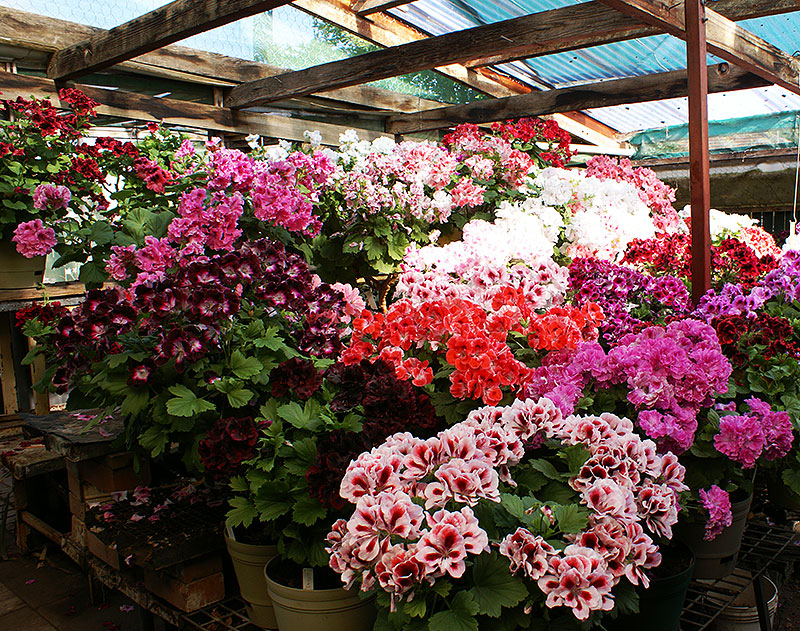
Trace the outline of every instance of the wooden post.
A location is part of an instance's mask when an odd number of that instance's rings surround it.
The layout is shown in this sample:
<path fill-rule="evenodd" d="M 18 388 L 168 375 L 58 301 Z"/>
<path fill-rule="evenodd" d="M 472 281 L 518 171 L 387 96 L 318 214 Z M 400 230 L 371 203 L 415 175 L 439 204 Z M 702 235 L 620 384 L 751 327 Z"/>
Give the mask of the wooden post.
<path fill-rule="evenodd" d="M 692 257 L 692 299 L 695 306 L 711 286 L 710 190 L 708 112 L 707 108 L 708 86 L 708 77 L 706 69 L 706 56 L 705 8 L 702 0 L 685 0 L 685 17 L 687 52 L 690 178 Z"/>

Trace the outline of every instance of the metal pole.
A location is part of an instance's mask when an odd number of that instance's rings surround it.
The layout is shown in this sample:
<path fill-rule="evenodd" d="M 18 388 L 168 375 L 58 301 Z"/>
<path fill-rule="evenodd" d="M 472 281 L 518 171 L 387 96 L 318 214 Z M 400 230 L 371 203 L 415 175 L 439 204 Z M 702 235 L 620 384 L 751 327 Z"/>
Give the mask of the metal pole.
<path fill-rule="evenodd" d="M 711 286 L 711 246 L 709 213 L 710 205 L 709 144 L 707 99 L 708 93 L 708 78 L 706 64 L 705 8 L 702 0 L 685 0 L 685 18 L 687 53 L 689 134 L 692 259 L 692 300 L 695 305 Z"/>

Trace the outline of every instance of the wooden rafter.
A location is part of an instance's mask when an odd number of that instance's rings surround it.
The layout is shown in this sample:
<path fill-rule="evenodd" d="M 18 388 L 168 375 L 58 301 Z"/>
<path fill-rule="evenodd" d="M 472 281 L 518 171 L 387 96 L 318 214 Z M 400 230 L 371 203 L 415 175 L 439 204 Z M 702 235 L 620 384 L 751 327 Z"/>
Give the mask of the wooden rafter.
<path fill-rule="evenodd" d="M 321 131 L 324 145 L 338 146 L 340 133 L 351 127 L 302 120 L 282 116 L 251 112 L 241 112 L 227 108 L 167 98 L 158 98 L 120 90 L 105 89 L 87 85 L 70 83 L 101 104 L 97 110 L 99 114 L 141 121 L 163 121 L 169 124 L 178 125 L 220 133 L 252 134 L 303 142 L 305 129 Z M 58 87 L 53 80 L 0 71 L 0 88 L 4 99 L 25 98 L 49 98 L 54 104 L 59 102 Z M 359 136 L 363 139 L 372 140 L 387 134 L 365 129 L 358 129 Z"/>
<path fill-rule="evenodd" d="M 484 123 L 525 116 L 542 115 L 583 109 L 657 100 L 687 96 L 687 74 L 685 70 L 675 71 L 602 82 L 594 84 L 554 90 L 532 92 L 528 94 L 446 107 L 391 116 L 387 119 L 386 132 L 400 134 L 444 128 L 467 122 Z M 709 92 L 720 92 L 760 87 L 770 84 L 766 80 L 740 68 L 722 64 L 708 67 Z"/>
<path fill-rule="evenodd" d="M 649 36 L 663 32 L 660 28 L 644 24 L 628 16 L 622 17 L 617 10 L 605 5 L 598 0 L 581 4 L 548 11 L 552 28 L 564 31 L 564 35 L 571 38 L 563 45 L 564 38 L 553 37 L 555 31 L 551 29 L 549 41 L 531 41 L 529 48 L 517 54 L 510 51 L 483 56 L 466 63 L 466 67 L 475 68 L 538 56 Z M 739 0 L 715 0 L 714 10 L 732 20 L 744 20 L 800 10 L 800 0 L 755 0 L 751 2 L 743 2 Z"/>
<path fill-rule="evenodd" d="M 704 8 L 707 51 L 748 70 L 794 93 L 800 94 L 798 79 L 800 72 L 800 63 L 784 52 L 748 31 L 710 8 Z M 683 2 L 669 3 L 659 0 L 600 0 L 624 14 L 657 27 L 682 39 L 686 39 L 685 11 Z"/>
<path fill-rule="evenodd" d="M 351 7 L 354 12 L 363 15 L 367 15 L 384 11 L 396 7 L 409 4 L 415 0 L 354 0 Z"/>
<path fill-rule="evenodd" d="M 286 69 L 263 63 L 236 58 L 177 45 L 170 45 L 115 66 L 121 70 L 146 75 L 222 87 L 227 87 L 265 77 L 285 73 Z M 0 6 L 0 44 L 26 50 L 52 52 L 106 32 L 102 29 Z M 357 86 L 319 94 L 324 98 L 343 103 L 396 111 L 413 111 L 440 106 L 440 103 L 370 86 Z"/>
<path fill-rule="evenodd" d="M 48 77 L 57 80 L 65 80 L 119 63 L 198 33 L 206 31 L 248 16 L 288 4 L 291 0 L 227 0 L 223 2 L 216 0 L 175 0 L 168 4 L 111 29 L 106 32 L 56 52 L 53 56 L 47 70 Z"/>
<path fill-rule="evenodd" d="M 292 6 L 342 28 L 371 42 L 385 47 L 398 45 L 426 38 L 426 34 L 386 14 L 380 13 L 371 15 L 368 19 L 358 15 L 350 10 L 346 0 L 294 0 Z M 499 73 L 486 68 L 470 69 L 461 64 L 453 64 L 435 69 L 440 73 L 488 95 L 500 98 L 530 92 L 530 87 Z M 579 113 L 555 114 L 555 119 L 563 126 L 569 120 L 573 120 L 570 133 L 589 142 L 594 142 L 598 135 L 605 137 L 607 143 L 613 143 L 619 146 L 614 139 L 615 131 L 606 125 Z"/>

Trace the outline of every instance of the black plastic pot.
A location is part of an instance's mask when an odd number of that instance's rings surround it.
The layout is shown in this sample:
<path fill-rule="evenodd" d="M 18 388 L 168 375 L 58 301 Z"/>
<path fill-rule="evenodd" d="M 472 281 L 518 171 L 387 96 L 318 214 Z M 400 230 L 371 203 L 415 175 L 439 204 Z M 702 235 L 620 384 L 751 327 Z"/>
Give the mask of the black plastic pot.
<path fill-rule="evenodd" d="M 605 619 L 604 626 L 610 631 L 678 631 L 684 602 L 694 569 L 694 557 L 690 549 L 682 544 L 675 544 L 669 547 L 661 547 L 663 561 L 660 567 L 655 569 L 656 575 L 652 578 L 648 589 L 637 587 L 639 598 L 639 614 L 620 616 L 615 620 Z"/>

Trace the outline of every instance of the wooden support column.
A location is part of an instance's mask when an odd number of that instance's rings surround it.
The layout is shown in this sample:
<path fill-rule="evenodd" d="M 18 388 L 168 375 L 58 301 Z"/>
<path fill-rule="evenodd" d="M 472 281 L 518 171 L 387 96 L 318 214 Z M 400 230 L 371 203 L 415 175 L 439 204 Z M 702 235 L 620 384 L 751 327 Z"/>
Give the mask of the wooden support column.
<path fill-rule="evenodd" d="M 692 299 L 695 306 L 711 286 L 710 188 L 709 161 L 708 98 L 708 76 L 706 70 L 706 54 L 705 9 L 702 0 L 685 0 L 685 17 L 687 52 L 690 178 L 692 257 Z"/>

